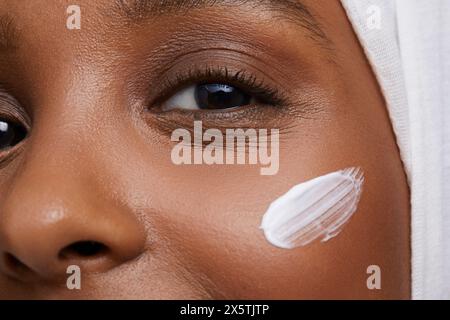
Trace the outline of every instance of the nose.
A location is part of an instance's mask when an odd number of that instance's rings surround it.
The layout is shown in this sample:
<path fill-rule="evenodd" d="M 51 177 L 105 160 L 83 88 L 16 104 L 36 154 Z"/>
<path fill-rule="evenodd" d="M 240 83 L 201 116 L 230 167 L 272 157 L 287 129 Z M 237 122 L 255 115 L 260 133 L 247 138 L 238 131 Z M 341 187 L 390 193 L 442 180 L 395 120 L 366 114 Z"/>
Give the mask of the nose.
<path fill-rule="evenodd" d="M 135 215 L 131 214 L 118 199 L 98 190 L 105 190 L 90 179 L 89 166 L 75 168 L 74 162 L 45 160 L 35 154 L 21 164 L 20 170 L 16 170 L 16 175 L 7 182 L 1 184 L 0 197 L 0 271 L 17 280 L 27 282 L 45 279 L 58 279 L 65 276 L 69 265 L 78 265 L 82 273 L 105 272 L 139 256 L 144 248 L 145 238 L 142 226 Z"/>

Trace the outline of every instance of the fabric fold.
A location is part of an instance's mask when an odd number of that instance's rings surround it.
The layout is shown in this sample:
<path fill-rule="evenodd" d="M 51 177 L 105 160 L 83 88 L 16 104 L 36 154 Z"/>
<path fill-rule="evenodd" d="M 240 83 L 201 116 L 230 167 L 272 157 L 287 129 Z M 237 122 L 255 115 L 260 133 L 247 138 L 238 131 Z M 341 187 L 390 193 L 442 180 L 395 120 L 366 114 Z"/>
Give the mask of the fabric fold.
<path fill-rule="evenodd" d="M 450 274 L 445 270 L 450 270 L 450 186 L 446 183 L 450 177 L 450 6 L 450 2 L 442 0 L 340 0 L 363 48 L 378 80 L 386 101 L 388 110 L 410 186 L 411 198 L 412 299 L 450 299 Z M 378 11 L 379 25 L 374 24 L 370 20 Z"/>

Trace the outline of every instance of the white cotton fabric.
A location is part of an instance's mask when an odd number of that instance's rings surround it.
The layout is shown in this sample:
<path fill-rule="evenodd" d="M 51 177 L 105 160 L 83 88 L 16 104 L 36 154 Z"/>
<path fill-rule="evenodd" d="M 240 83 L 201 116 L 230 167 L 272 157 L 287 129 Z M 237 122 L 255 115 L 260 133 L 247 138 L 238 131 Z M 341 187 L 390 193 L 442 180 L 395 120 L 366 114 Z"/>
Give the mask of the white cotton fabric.
<path fill-rule="evenodd" d="M 400 152 L 409 181 L 411 190 L 412 299 L 450 299 L 450 20 L 450 0 L 341 0 L 349 18 L 370 62 L 384 94 Z"/>

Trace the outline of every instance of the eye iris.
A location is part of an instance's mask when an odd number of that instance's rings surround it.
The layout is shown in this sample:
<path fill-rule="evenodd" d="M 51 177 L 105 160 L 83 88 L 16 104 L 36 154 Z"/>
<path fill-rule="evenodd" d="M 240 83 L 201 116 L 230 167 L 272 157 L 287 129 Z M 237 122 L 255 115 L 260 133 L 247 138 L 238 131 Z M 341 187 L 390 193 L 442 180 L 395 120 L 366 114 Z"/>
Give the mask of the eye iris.
<path fill-rule="evenodd" d="M 204 84 L 196 86 L 195 95 L 196 101 L 200 109 L 225 109 L 243 106 L 250 104 L 252 97 L 241 90 L 235 87 L 223 84 Z"/>
<path fill-rule="evenodd" d="M 20 142 L 25 136 L 26 135 L 25 131 L 22 127 L 12 124 L 9 122 L 4 121 L 0 120 L 0 149 L 5 149 L 13 146 Z"/>

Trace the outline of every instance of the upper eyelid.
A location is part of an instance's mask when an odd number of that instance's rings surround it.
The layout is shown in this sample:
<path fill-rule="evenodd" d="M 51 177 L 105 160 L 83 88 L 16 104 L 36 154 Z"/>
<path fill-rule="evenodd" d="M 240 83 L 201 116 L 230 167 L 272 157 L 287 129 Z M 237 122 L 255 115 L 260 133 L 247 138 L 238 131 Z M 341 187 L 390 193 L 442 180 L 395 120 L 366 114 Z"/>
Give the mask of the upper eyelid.
<path fill-rule="evenodd" d="M 293 93 L 293 83 L 302 83 L 318 81 L 319 75 L 315 66 L 316 61 L 311 61 L 300 48 L 269 45 L 267 36 L 261 35 L 255 36 L 247 35 L 241 36 L 234 30 L 225 34 L 225 30 L 220 30 L 218 36 L 208 37 L 190 29 L 184 30 L 175 29 L 163 37 L 164 41 L 157 40 L 137 57 L 142 61 L 128 69 L 126 73 L 135 99 L 140 99 L 140 95 L 146 95 L 145 99 L 147 103 L 155 99 L 155 95 L 160 93 L 160 84 L 166 79 L 173 79 L 173 75 L 192 65 L 200 66 L 213 64 L 226 65 L 233 69 L 246 69 L 258 75 L 263 75 L 266 82 L 277 84 L 279 88 L 286 89 L 289 93 Z M 189 33 L 192 37 L 181 37 Z M 294 72 L 293 65 L 298 72 Z"/>
<path fill-rule="evenodd" d="M 4 89 L 0 87 L 0 117 L 6 118 L 7 120 L 18 123 L 24 126 L 28 131 L 31 126 L 31 120 L 25 110 L 21 106 L 19 102 L 11 95 L 4 90 Z"/>
<path fill-rule="evenodd" d="M 250 61 L 267 65 L 267 61 L 257 56 L 252 55 L 246 51 L 235 48 L 226 47 L 218 46 L 210 46 L 212 47 L 190 50 L 179 53 L 177 49 L 175 55 L 170 55 L 170 63 L 166 64 L 159 64 L 165 66 L 157 71 L 159 75 L 172 72 L 170 71 L 175 68 L 177 64 L 182 63 L 186 60 L 192 59 L 199 55 L 203 54 L 209 56 L 214 56 L 214 60 L 221 59 L 228 62 L 237 61 L 242 64 L 245 61 L 246 65 L 255 69 L 259 69 L 254 64 L 250 65 Z M 271 71 L 278 74 L 282 74 L 285 72 L 281 69 L 278 70 L 277 64 L 271 64 Z M 268 74 L 267 77 L 271 77 Z"/>
<path fill-rule="evenodd" d="M 282 70 L 277 70 L 277 66 L 271 64 L 261 55 L 253 55 L 249 53 L 227 48 L 225 53 L 220 49 L 202 48 L 202 49 L 179 54 L 180 58 L 171 62 L 169 67 L 163 68 L 152 74 L 146 82 L 151 84 L 157 76 L 159 83 L 157 88 L 152 87 L 149 89 L 151 93 L 147 95 L 146 101 L 146 105 L 148 109 L 158 110 L 163 102 L 177 92 L 176 90 L 180 90 L 199 81 L 205 81 L 197 76 L 192 70 L 201 71 L 228 68 L 228 75 L 242 74 L 256 78 L 256 82 L 268 92 L 273 93 L 270 95 L 262 95 L 255 90 L 247 91 L 253 95 L 258 94 L 257 105 L 262 107 L 262 105 L 289 109 L 291 114 L 299 115 L 304 112 L 292 112 L 294 104 L 303 105 L 295 102 L 293 98 L 296 92 L 292 91 L 292 83 Z M 230 78 L 224 79 L 222 71 L 221 77 L 213 79 L 209 77 L 205 80 L 213 80 L 214 82 L 222 80 L 228 80 L 227 84 L 235 85 L 242 89 L 250 89 L 246 84 L 238 81 L 229 83 Z M 308 75 L 302 70 L 302 76 Z M 180 73 L 184 79 L 180 80 Z M 162 74 L 160 70 L 165 70 Z M 270 96 L 270 100 L 266 98 Z"/>

